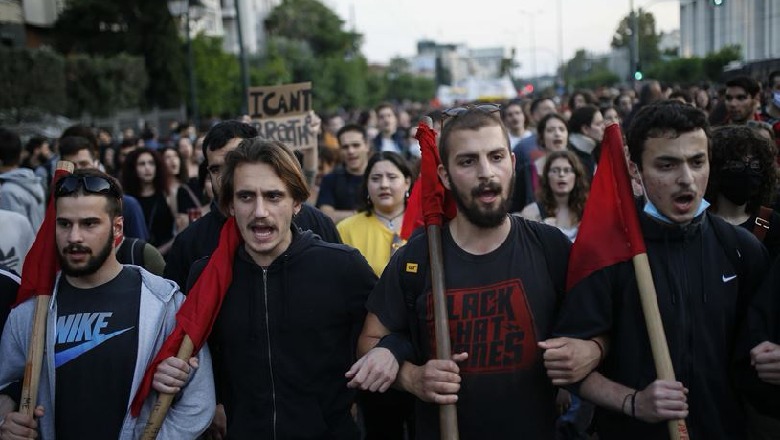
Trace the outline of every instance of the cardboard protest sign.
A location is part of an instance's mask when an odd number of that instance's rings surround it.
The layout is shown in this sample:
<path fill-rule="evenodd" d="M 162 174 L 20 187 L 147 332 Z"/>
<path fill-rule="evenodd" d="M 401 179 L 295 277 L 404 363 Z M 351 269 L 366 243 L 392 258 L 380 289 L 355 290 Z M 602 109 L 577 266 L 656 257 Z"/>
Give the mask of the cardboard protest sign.
<path fill-rule="evenodd" d="M 249 114 L 262 139 L 280 141 L 295 149 L 317 148 L 317 135 L 310 130 L 312 103 L 312 90 L 310 82 L 279 85 L 278 86 L 256 87 L 249 88 L 248 105 Z"/>

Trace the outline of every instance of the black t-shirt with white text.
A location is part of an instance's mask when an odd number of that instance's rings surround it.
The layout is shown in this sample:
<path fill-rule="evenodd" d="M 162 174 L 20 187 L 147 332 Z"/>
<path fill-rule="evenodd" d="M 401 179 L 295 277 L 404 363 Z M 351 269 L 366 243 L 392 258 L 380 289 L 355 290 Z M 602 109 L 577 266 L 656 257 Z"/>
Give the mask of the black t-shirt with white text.
<path fill-rule="evenodd" d="M 55 401 L 55 428 L 59 439 L 113 439 L 118 438 L 127 411 L 138 348 L 138 332 L 141 280 L 141 273 L 129 268 L 124 268 L 114 279 L 96 288 L 80 289 L 72 287 L 63 276 L 57 295 L 57 311 L 55 343 L 56 394 Z"/>
<path fill-rule="evenodd" d="M 446 226 L 441 230 L 450 335 L 453 353 L 468 352 L 469 358 L 459 365 L 462 380 L 457 402 L 460 439 L 504 438 L 543 439 L 554 438 L 555 418 L 555 391 L 544 369 L 541 350 L 537 348 L 537 342 L 549 338 L 561 298 L 570 242 L 556 229 L 540 225 L 534 232 L 526 220 L 512 217 L 512 228 L 508 237 L 496 250 L 484 255 L 472 255 L 461 249 L 454 241 Z M 435 358 L 434 324 L 430 277 L 427 273 L 427 248 L 424 236 L 414 238 L 394 256 L 368 300 L 366 307 L 391 331 L 407 332 L 411 325 L 415 327 L 417 347 L 423 359 Z M 421 439 L 438 439 L 438 405 L 417 402 L 417 436 Z M 407 306 L 411 274 L 423 277 L 424 290 L 413 294 L 416 318 L 411 318 Z M 536 232 L 547 236 L 541 241 Z M 543 243 L 552 244 L 545 251 Z"/>

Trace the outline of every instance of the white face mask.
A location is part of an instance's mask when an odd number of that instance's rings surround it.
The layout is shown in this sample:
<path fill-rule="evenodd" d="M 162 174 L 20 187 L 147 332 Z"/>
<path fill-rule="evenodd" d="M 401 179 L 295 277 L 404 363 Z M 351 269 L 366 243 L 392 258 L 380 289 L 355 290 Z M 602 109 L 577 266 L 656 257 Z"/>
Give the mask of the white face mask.
<path fill-rule="evenodd" d="M 773 94 L 772 101 L 774 105 L 775 106 L 779 108 L 780 108 L 780 91 L 774 91 Z"/>

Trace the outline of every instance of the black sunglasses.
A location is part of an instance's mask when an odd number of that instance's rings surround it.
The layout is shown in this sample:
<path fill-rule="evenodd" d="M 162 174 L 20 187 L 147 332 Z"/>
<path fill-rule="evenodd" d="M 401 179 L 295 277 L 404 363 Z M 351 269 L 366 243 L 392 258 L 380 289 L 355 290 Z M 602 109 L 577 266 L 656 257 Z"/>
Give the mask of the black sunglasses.
<path fill-rule="evenodd" d="M 55 189 L 55 194 L 57 197 L 70 195 L 78 190 L 81 185 L 86 192 L 96 194 L 107 194 L 119 198 L 118 193 L 109 180 L 100 176 L 75 176 L 69 175 L 58 180 Z"/>
<path fill-rule="evenodd" d="M 480 104 L 478 105 L 473 105 L 467 106 L 457 107 L 446 109 L 442 111 L 442 115 L 446 117 L 451 117 L 455 118 L 461 115 L 466 112 L 474 110 L 480 111 L 484 113 L 491 114 L 500 111 L 501 106 L 497 104 Z"/>

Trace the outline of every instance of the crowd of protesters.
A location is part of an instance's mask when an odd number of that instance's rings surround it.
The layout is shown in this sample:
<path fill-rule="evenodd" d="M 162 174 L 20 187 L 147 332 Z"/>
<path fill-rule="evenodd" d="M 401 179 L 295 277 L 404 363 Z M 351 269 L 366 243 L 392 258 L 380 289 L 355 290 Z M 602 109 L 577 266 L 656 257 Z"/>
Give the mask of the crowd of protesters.
<path fill-rule="evenodd" d="M 304 170 L 303 157 L 279 142 L 260 141 L 252 124 L 233 120 L 173 124 L 162 137 L 154 127 L 118 132 L 73 125 L 55 140 L 35 136 L 23 142 L 15 132 L 0 128 L 0 327 L 7 321 L 0 345 L 0 439 L 16 438 L 100 438 L 137 438 L 152 405 L 145 401 L 138 417 L 128 409 L 152 357 L 175 325 L 174 314 L 219 251 L 222 226 L 235 223 L 242 245 L 230 259 L 232 275 L 206 347 L 188 361 L 167 358 L 155 371 L 153 390 L 178 395 L 160 438 L 283 438 L 386 439 L 439 438 L 438 405 L 457 403 L 461 438 L 666 438 L 666 421 L 687 418 L 692 439 L 774 439 L 780 430 L 780 274 L 780 214 L 777 193 L 780 132 L 780 71 L 766 78 L 734 77 L 720 86 L 671 87 L 653 80 L 625 89 L 578 90 L 567 95 L 518 98 L 499 103 L 460 103 L 449 109 L 410 103 L 385 103 L 368 110 L 340 111 L 314 117 L 310 128 L 319 135 L 317 170 Z M 621 125 L 636 204 L 647 246 L 677 381 L 656 380 L 632 269 L 621 263 L 593 273 L 567 292 L 564 286 L 569 247 L 577 240 L 608 125 Z M 453 346 L 453 360 L 433 360 L 428 247 L 421 231 L 409 236 L 402 231 L 420 171 L 421 147 L 415 136 L 422 118 L 429 116 L 437 133 L 442 163 L 437 175 L 456 200 L 457 214 L 442 230 Z M 19 372 L 23 372 L 32 306 L 26 303 L 12 310 L 27 253 L 44 218 L 48 196 L 56 200 L 56 246 L 62 271 L 53 303 L 40 403 L 34 418 L 17 413 Z M 73 162 L 75 173 L 51 187 L 58 160 Z M 87 423 L 87 401 L 107 401 Z"/>

